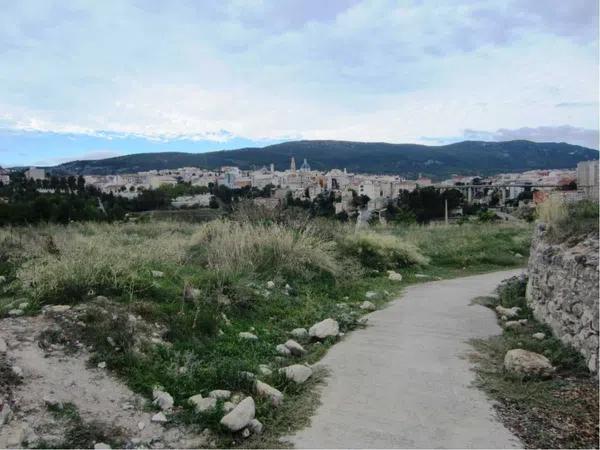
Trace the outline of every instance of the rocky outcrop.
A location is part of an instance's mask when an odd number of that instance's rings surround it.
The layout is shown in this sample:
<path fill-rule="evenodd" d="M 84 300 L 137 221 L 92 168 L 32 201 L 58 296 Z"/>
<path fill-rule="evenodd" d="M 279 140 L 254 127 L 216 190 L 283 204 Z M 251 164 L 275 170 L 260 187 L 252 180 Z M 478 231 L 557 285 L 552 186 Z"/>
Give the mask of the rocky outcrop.
<path fill-rule="evenodd" d="M 599 245 L 598 236 L 590 235 L 573 245 L 569 243 L 553 244 L 546 239 L 546 226 L 540 223 L 535 230 L 528 267 L 529 279 L 527 290 L 527 301 L 536 319 L 549 325 L 557 337 L 580 352 L 585 358 L 589 369 L 594 372 L 598 371 L 599 309 Z"/>

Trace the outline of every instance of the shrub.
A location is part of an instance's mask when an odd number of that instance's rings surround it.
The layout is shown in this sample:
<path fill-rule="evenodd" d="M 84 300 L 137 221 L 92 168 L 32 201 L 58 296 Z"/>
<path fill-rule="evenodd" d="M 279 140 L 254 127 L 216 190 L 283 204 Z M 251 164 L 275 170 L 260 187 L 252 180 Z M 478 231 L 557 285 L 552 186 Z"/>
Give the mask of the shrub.
<path fill-rule="evenodd" d="M 549 224 L 553 224 L 563 220 L 568 216 L 567 206 L 561 196 L 555 195 L 550 195 L 545 201 L 537 206 L 537 214 L 540 221 Z"/>
<path fill-rule="evenodd" d="M 210 269 L 227 275 L 242 274 L 256 274 L 260 276 L 270 276 L 283 275 L 309 278 L 317 273 L 324 273 L 336 276 L 340 275 L 340 266 L 335 260 L 335 244 L 321 239 L 310 226 L 303 230 L 294 230 L 279 224 L 267 225 L 263 224 L 241 223 L 225 220 L 219 220 L 203 225 L 193 238 L 194 244 L 193 253 L 198 262 Z"/>
<path fill-rule="evenodd" d="M 599 204 L 586 199 L 578 202 L 563 204 L 561 207 L 561 213 L 555 217 L 550 217 L 551 222 L 547 222 L 549 226 L 549 237 L 551 241 L 558 242 L 562 242 L 568 240 L 576 243 L 589 234 L 592 233 L 598 234 L 599 224 Z"/>
<path fill-rule="evenodd" d="M 362 231 L 346 235 L 339 240 L 340 246 L 343 253 L 357 258 L 363 266 L 379 270 L 399 268 L 417 265 L 424 265 L 428 263 L 428 259 L 422 255 L 417 247 L 411 244 L 391 235 L 373 232 Z"/>

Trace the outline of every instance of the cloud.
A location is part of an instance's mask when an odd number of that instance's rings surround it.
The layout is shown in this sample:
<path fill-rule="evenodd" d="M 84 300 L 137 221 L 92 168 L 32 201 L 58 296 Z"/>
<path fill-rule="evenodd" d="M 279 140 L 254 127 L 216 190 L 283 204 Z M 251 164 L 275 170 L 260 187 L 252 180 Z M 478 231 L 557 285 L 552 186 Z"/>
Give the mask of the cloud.
<path fill-rule="evenodd" d="M 464 138 L 472 140 L 490 140 L 497 141 L 518 140 L 522 139 L 537 142 L 566 142 L 590 148 L 599 149 L 599 130 L 579 128 L 566 125 L 561 126 L 555 126 L 525 127 L 517 129 L 499 129 L 493 132 L 468 129 L 464 131 Z"/>

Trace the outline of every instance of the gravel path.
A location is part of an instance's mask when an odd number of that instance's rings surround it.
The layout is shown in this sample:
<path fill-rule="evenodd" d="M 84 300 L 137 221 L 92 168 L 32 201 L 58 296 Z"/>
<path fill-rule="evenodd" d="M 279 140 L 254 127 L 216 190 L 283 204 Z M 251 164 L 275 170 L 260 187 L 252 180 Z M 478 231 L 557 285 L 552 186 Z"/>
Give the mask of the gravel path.
<path fill-rule="evenodd" d="M 491 403 L 481 391 L 471 386 L 474 376 L 471 365 L 465 357 L 472 349 L 467 340 L 501 333 L 493 311 L 478 305 L 471 305 L 471 300 L 478 296 L 489 295 L 503 279 L 519 274 L 522 270 L 511 270 L 443 281 L 431 282 L 408 287 L 402 297 L 387 307 L 370 315 L 367 329 L 355 332 L 330 350 L 321 363 L 331 371 L 321 396 L 322 404 L 318 409 L 309 427 L 288 438 L 298 448 L 506 448 L 522 447 L 520 441 L 498 421 Z"/>

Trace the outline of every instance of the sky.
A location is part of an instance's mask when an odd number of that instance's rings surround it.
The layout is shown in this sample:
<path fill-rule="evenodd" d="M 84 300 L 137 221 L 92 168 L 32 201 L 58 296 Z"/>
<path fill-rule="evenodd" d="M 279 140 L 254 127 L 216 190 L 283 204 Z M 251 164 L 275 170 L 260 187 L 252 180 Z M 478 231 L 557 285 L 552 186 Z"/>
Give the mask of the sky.
<path fill-rule="evenodd" d="M 543 142 L 566 142 L 598 149 L 599 95 L 598 0 L 588 0 L 159 0 L 23 0 L 3 2 L 0 17 L 0 166 L 51 165 L 75 159 L 92 159 L 139 152 L 170 151 L 199 152 L 269 144 L 296 139 L 328 139 L 440 145 L 467 139 L 488 140 L 528 139 Z"/>

